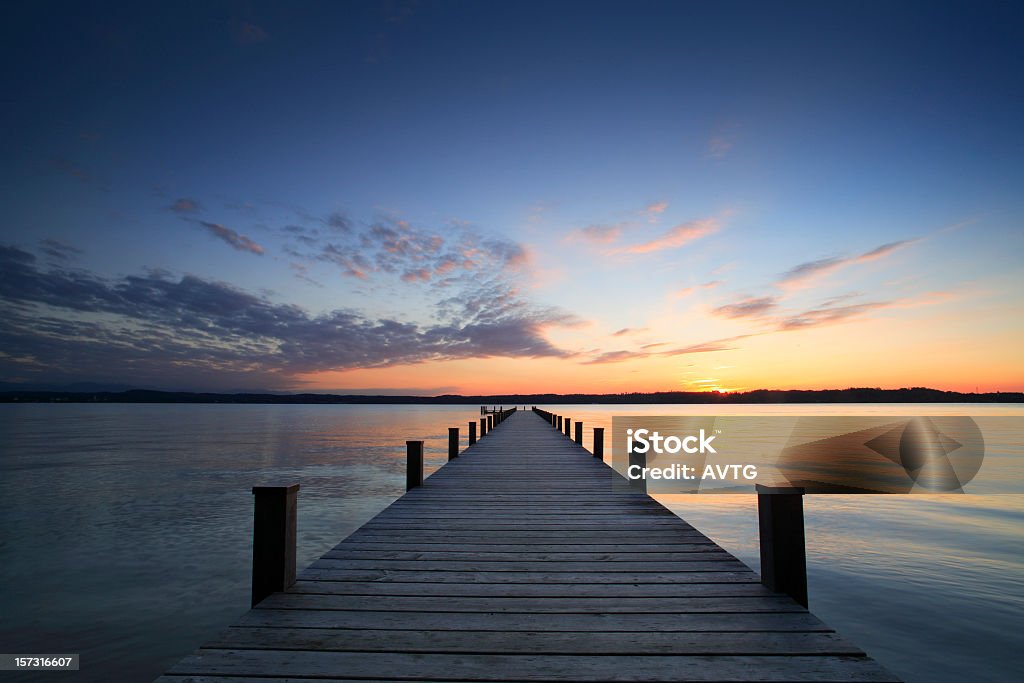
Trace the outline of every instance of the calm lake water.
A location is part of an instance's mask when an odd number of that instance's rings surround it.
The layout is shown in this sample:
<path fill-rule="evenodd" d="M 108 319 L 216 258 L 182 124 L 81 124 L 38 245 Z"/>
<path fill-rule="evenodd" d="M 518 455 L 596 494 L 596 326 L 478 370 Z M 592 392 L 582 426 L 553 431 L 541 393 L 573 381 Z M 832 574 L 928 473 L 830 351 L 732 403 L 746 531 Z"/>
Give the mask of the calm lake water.
<path fill-rule="evenodd" d="M 26 675 L 4 672 L 4 680 L 149 681 L 248 609 L 251 551 L 252 485 L 300 482 L 298 564 L 305 567 L 404 492 L 404 440 L 426 440 L 428 473 L 446 460 L 447 428 L 478 418 L 478 406 L 344 406 L 3 404 L 0 413 L 0 653 L 81 653 L 82 671 Z M 811 610 L 906 681 L 1024 681 L 1021 631 L 1024 626 L 1024 495 L 808 496 L 805 501 Z M 723 406 L 559 406 L 555 411 L 609 431 L 612 415 L 782 415 L 1024 415 L 1024 405 L 893 405 Z M 754 568 L 758 565 L 755 496 L 745 495 L 662 497 L 664 503 Z M 986 458 L 998 453 L 1014 478 L 1024 467 L 1022 443 L 988 441 Z"/>

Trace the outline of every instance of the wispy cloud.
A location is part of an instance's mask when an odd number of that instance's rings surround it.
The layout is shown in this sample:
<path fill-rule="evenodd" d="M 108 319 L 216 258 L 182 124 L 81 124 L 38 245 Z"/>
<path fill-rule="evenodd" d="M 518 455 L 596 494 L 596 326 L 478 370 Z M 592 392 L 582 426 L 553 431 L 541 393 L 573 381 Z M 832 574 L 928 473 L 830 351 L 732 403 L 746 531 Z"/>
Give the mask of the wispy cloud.
<path fill-rule="evenodd" d="M 603 225 L 592 225 L 572 231 L 565 239 L 569 242 L 582 242 L 597 245 L 607 245 L 617 241 L 620 237 L 626 224 L 620 222 L 619 224 Z"/>
<path fill-rule="evenodd" d="M 198 200 L 182 197 L 184 198 L 179 198 L 172 203 L 169 208 L 173 212 L 181 214 L 194 214 L 201 211 L 201 205 Z"/>
<path fill-rule="evenodd" d="M 892 306 L 892 302 L 866 302 L 868 303 L 852 304 L 841 306 L 824 306 L 803 311 L 799 313 L 782 318 L 778 323 L 778 331 L 788 331 L 822 326 L 841 322 L 861 316 L 872 311 Z"/>
<path fill-rule="evenodd" d="M 646 215 L 649 222 L 657 222 L 661 216 L 669 206 L 669 202 L 665 201 L 658 201 L 647 205 L 643 212 Z"/>
<path fill-rule="evenodd" d="M 673 356 L 731 350 L 738 348 L 735 342 L 753 336 L 757 336 L 756 332 L 755 334 L 746 334 L 703 342 L 662 352 L 658 355 Z"/>
<path fill-rule="evenodd" d="M 920 239 L 908 239 L 887 243 L 857 255 L 846 257 L 827 257 L 802 263 L 792 268 L 781 276 L 775 284 L 785 290 L 801 289 L 809 286 L 819 278 L 848 266 L 878 260 L 906 247 L 915 244 Z"/>
<path fill-rule="evenodd" d="M 741 318 L 758 317 L 763 316 L 775 309 L 778 305 L 778 297 L 766 296 L 764 297 L 748 297 L 732 303 L 720 306 L 712 310 L 712 314 L 728 318 Z"/>
<path fill-rule="evenodd" d="M 235 249 L 259 255 L 264 253 L 264 248 L 245 235 L 239 233 L 220 224 L 203 221 L 196 221 L 211 234 Z"/>
<path fill-rule="evenodd" d="M 689 296 L 700 290 L 705 290 L 714 288 L 722 284 L 722 280 L 714 280 L 687 287 L 678 290 L 673 293 L 673 298 L 684 298 Z"/>
<path fill-rule="evenodd" d="M 368 224 L 360 224 L 337 211 L 322 219 L 311 219 L 322 225 L 324 229 L 290 225 L 281 229 L 286 239 L 285 251 L 299 262 L 308 264 L 327 263 L 337 265 L 345 276 L 367 279 L 377 274 L 391 275 L 407 283 L 431 283 L 455 277 L 461 272 L 492 271 L 508 274 L 521 273 L 531 267 L 530 253 L 523 244 L 497 237 L 485 237 L 466 225 L 453 225 L 440 229 L 425 228 L 393 216 L 386 216 Z"/>
<path fill-rule="evenodd" d="M 734 138 L 723 135 L 715 135 L 708 139 L 706 153 L 706 157 L 718 159 L 723 157 L 731 150 L 735 143 Z"/>
<path fill-rule="evenodd" d="M 701 238 L 719 232 L 721 225 L 717 219 L 701 219 L 678 225 L 656 239 L 646 242 L 617 249 L 614 253 L 639 254 L 646 254 L 663 250 L 679 248 Z"/>
<path fill-rule="evenodd" d="M 638 351 L 619 350 L 615 351 L 610 351 L 601 353 L 587 360 L 579 362 L 583 365 L 591 365 L 615 363 L 643 358 L 650 356 L 648 352 Z"/>
<path fill-rule="evenodd" d="M 648 331 L 649 328 L 637 328 L 625 327 L 627 328 L 622 328 L 616 331 L 611 334 L 612 337 L 621 337 L 627 335 L 640 333 Z"/>
<path fill-rule="evenodd" d="M 66 262 L 82 254 L 82 250 L 64 242 L 51 238 L 47 238 L 40 241 L 40 245 L 39 250 L 54 261 Z"/>

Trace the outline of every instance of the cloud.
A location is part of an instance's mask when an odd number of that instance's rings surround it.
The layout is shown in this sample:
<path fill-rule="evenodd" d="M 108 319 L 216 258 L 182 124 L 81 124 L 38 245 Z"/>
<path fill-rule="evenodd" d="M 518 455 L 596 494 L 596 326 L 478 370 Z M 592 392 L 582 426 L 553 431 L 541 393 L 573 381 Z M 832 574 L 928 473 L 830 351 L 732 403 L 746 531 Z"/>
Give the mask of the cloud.
<path fill-rule="evenodd" d="M 648 216 L 648 221 L 652 223 L 657 222 L 660 217 L 670 205 L 667 201 L 658 201 L 647 205 L 642 212 Z"/>
<path fill-rule="evenodd" d="M 674 356 L 698 353 L 704 353 L 731 350 L 738 348 L 735 343 L 736 341 L 753 336 L 758 336 L 755 334 L 745 334 L 731 337 L 704 342 L 658 353 L 658 355 L 667 356 Z"/>
<path fill-rule="evenodd" d="M 721 280 L 714 280 L 692 286 L 683 288 L 673 293 L 673 298 L 685 298 L 700 290 L 711 289 L 723 283 Z"/>
<path fill-rule="evenodd" d="M 227 244 L 240 251 L 244 251 L 259 255 L 264 253 L 264 248 L 252 240 L 250 238 L 220 224 L 203 221 L 198 221 L 198 223 L 213 235 Z"/>
<path fill-rule="evenodd" d="M 352 232 L 352 222 L 346 215 L 340 212 L 333 212 L 324 219 L 324 223 L 330 228 L 335 231 L 346 234 Z"/>
<path fill-rule="evenodd" d="M 783 274 L 775 284 L 780 288 L 789 290 L 806 288 L 819 278 L 847 266 L 862 263 L 878 260 L 919 241 L 919 239 L 909 239 L 887 243 L 855 256 L 845 257 L 827 257 L 799 264 Z"/>
<path fill-rule="evenodd" d="M 808 310 L 782 318 L 778 324 L 778 331 L 789 331 L 821 326 L 843 322 L 875 310 L 892 306 L 893 302 L 870 302 L 840 306 L 824 306 Z"/>
<path fill-rule="evenodd" d="M 764 297 L 749 297 L 726 305 L 720 306 L 712 310 L 713 314 L 729 318 L 737 318 L 758 317 L 762 316 L 776 308 L 778 304 L 778 297 L 766 296 Z"/>
<path fill-rule="evenodd" d="M 735 141 L 733 136 L 724 134 L 712 135 L 708 140 L 705 155 L 706 158 L 721 159 L 734 147 Z"/>
<path fill-rule="evenodd" d="M 55 261 L 68 261 L 83 253 L 81 249 L 52 238 L 47 238 L 40 241 L 40 251 Z"/>
<path fill-rule="evenodd" d="M 661 250 L 678 248 L 698 239 L 717 232 L 720 228 L 720 223 L 715 219 L 702 219 L 681 224 L 676 226 L 658 238 L 647 242 L 618 249 L 614 253 L 641 254 L 651 253 Z"/>
<path fill-rule="evenodd" d="M 647 357 L 651 354 L 640 351 L 616 350 L 602 353 L 586 361 L 581 361 L 581 365 L 591 365 L 615 363 Z"/>
<path fill-rule="evenodd" d="M 178 198 L 174 203 L 170 205 L 169 209 L 174 212 L 181 214 L 192 214 L 197 213 L 202 210 L 200 203 L 196 200 L 188 198 Z"/>
<path fill-rule="evenodd" d="M 619 337 L 624 336 L 630 334 L 634 334 L 644 332 L 648 330 L 648 328 L 635 328 L 625 327 L 627 328 L 622 328 L 611 334 L 612 337 Z"/>
<path fill-rule="evenodd" d="M 486 282 L 481 290 L 461 292 L 446 303 L 452 318 L 428 325 L 368 317 L 354 310 L 337 310 L 314 316 L 297 305 L 277 303 L 227 284 L 189 275 L 176 278 L 155 272 L 109 280 L 86 271 L 40 270 L 35 255 L 13 247 L 0 246 L 0 310 L 6 322 L 0 333 L 0 369 L 6 377 L 51 376 L 109 377 L 116 372 L 132 376 L 133 381 L 180 386 L 185 377 L 200 382 L 262 383 L 275 387 L 297 375 L 320 371 L 380 367 L 432 361 L 495 356 L 522 357 L 567 357 L 573 354 L 552 345 L 544 335 L 548 327 L 578 324 L 578 319 L 557 310 L 532 306 L 501 282 Z"/>
<path fill-rule="evenodd" d="M 612 225 L 592 225 L 570 232 L 566 239 L 569 242 L 582 242 L 599 245 L 604 245 L 614 243 L 621 235 L 623 230 L 624 224 L 616 224 Z"/>
<path fill-rule="evenodd" d="M 313 228 L 291 225 L 282 229 L 286 240 L 285 251 L 297 261 L 308 264 L 329 263 L 338 266 L 344 276 L 368 279 L 378 274 L 391 275 L 407 283 L 448 283 L 462 273 L 492 271 L 510 274 L 527 271 L 533 265 L 530 253 L 522 244 L 497 237 L 484 237 L 466 225 L 458 224 L 448 226 L 443 230 L 428 229 L 392 216 L 385 217 L 364 225 L 357 224 L 342 213 L 335 212 L 323 219 L 313 219 L 328 227 L 322 232 Z"/>

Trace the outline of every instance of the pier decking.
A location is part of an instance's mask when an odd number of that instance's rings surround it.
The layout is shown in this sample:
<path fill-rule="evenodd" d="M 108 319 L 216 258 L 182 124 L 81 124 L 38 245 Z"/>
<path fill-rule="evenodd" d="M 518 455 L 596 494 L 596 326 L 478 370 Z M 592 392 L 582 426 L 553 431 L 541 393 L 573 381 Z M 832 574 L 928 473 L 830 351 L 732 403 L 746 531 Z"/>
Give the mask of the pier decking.
<path fill-rule="evenodd" d="M 771 593 L 750 569 L 646 494 L 611 487 L 616 472 L 533 413 L 518 411 L 301 573 L 292 589 L 269 596 L 211 642 L 173 667 L 159 683 L 305 680 L 506 681 L 897 681 L 893 676 L 786 595 Z"/>

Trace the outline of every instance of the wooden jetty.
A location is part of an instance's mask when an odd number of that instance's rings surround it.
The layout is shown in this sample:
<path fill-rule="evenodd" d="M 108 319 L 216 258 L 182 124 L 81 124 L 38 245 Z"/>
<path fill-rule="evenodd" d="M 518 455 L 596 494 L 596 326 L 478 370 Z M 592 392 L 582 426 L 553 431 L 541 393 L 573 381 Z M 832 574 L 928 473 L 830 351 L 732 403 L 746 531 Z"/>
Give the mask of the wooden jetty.
<path fill-rule="evenodd" d="M 420 484 L 410 475 L 410 491 L 299 574 L 293 586 L 285 568 L 280 592 L 254 597 L 255 606 L 218 637 L 172 667 L 159 683 L 226 683 L 230 681 L 762 681 L 898 681 L 891 674 L 785 594 L 773 592 L 757 574 L 646 494 L 611 485 L 618 474 L 571 438 L 550 412 L 503 411 L 481 421 L 481 439 L 460 453 L 457 431 L 448 463 Z M 410 462 L 422 472 L 422 442 L 410 442 Z"/>

